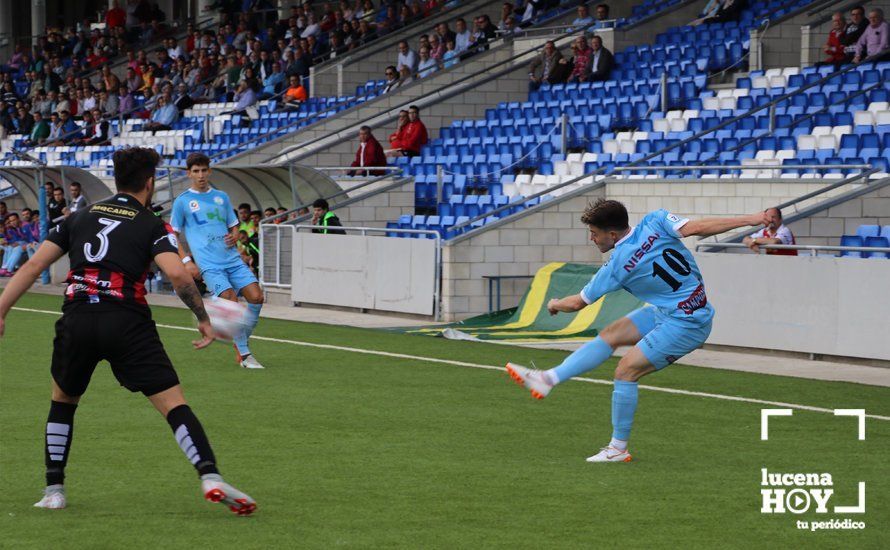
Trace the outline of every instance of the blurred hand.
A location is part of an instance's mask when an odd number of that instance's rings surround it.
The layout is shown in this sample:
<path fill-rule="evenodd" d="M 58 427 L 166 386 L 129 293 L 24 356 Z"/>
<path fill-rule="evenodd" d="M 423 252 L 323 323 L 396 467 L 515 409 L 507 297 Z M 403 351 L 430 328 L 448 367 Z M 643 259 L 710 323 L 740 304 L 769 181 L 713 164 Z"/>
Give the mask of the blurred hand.
<path fill-rule="evenodd" d="M 555 298 L 548 300 L 547 309 L 551 316 L 555 315 L 559 312 L 556 308 L 556 304 L 560 301 L 559 300 Z"/>
<path fill-rule="evenodd" d="M 200 340 L 196 340 L 192 342 L 195 349 L 202 349 L 210 345 L 216 338 L 216 336 L 209 321 L 205 321 L 199 323 L 197 328 L 202 337 Z"/>
<path fill-rule="evenodd" d="M 762 225 L 767 226 L 769 225 L 769 221 L 766 214 L 766 211 L 762 211 L 751 215 L 750 218 L 749 225 L 753 226 Z"/>
<path fill-rule="evenodd" d="M 231 232 L 224 237 L 224 242 L 227 247 L 231 247 L 235 245 L 237 243 L 237 239 L 231 235 Z"/>
<path fill-rule="evenodd" d="M 197 266 L 194 261 L 186 262 L 185 266 L 186 270 L 193 279 L 198 280 L 202 279 L 199 268 Z"/>

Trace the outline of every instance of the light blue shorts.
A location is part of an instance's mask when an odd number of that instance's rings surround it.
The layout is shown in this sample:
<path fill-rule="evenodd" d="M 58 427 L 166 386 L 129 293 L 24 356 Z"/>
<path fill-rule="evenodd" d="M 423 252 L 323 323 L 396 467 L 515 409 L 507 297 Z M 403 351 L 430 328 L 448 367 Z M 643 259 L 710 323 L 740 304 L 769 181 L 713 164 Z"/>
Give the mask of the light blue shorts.
<path fill-rule="evenodd" d="M 218 296 L 227 290 L 232 289 L 238 294 L 245 287 L 258 281 L 251 269 L 245 264 L 239 264 L 241 265 L 224 268 L 213 268 L 202 271 L 202 276 L 208 289 L 214 296 Z"/>
<path fill-rule="evenodd" d="M 661 313 L 655 306 L 648 306 L 631 312 L 627 316 L 634 324 L 643 337 L 636 345 L 655 368 L 659 370 L 683 357 L 692 351 L 701 347 L 707 339 L 711 331 L 712 325 L 711 320 L 704 324 L 685 322 Z"/>

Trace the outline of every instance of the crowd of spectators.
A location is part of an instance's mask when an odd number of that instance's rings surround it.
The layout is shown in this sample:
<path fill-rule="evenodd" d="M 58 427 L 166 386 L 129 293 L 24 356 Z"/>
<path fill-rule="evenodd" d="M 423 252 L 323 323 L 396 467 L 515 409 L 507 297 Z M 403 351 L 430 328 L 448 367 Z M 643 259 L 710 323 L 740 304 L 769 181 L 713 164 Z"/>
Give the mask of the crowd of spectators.
<path fill-rule="evenodd" d="M 613 53 L 603 46 L 601 37 L 596 35 L 589 38 L 583 35 L 577 37 L 572 44 L 572 57 L 568 58 L 563 55 L 555 45 L 553 41 L 548 41 L 540 54 L 533 59 L 529 67 L 529 91 L 536 91 L 543 83 L 556 84 L 568 82 L 592 82 L 608 80 L 615 63 Z"/>
<path fill-rule="evenodd" d="M 12 57 L 0 66 L 0 139 L 10 134 L 23 135 L 25 146 L 54 145 L 107 145 L 115 133 L 108 119 L 126 117 L 145 120 L 141 129 L 152 132 L 174 128 L 186 109 L 203 102 L 235 101 L 233 112 L 246 115 L 241 123 L 248 123 L 258 101 L 276 96 L 282 109 L 296 109 L 308 100 L 308 78 L 311 67 L 436 13 L 456 7 L 457 1 L 435 0 L 345 0 L 323 3 L 307 1 L 291 6 L 283 19 L 269 2 L 217 1 L 211 8 L 221 10 L 217 27 L 200 29 L 190 22 L 183 37 L 176 35 L 154 0 L 127 0 L 123 4 L 115 0 L 100 22 L 85 21 L 66 29 L 50 26 L 30 49 L 19 43 Z M 430 75 L 486 49 L 494 38 L 530 24 L 536 15 L 561 4 L 550 0 L 519 0 L 515 3 L 505 2 L 497 25 L 485 14 L 472 19 L 472 27 L 462 18 L 436 25 L 434 30 L 421 36 L 415 51 L 406 43 L 401 44 L 397 63 L 387 70 L 387 91 Z"/>
<path fill-rule="evenodd" d="M 439 11 L 453 8 L 458 2 L 437 0 L 376 1 L 364 0 L 323 3 L 303 2 L 290 8 L 289 14 L 281 19 L 263 2 L 251 2 L 246 10 L 241 2 L 220 1 L 211 7 L 220 10 L 220 25 L 211 29 L 187 25 L 185 38 L 177 39 L 165 22 L 166 16 L 151 0 L 128 0 L 123 7 L 116 1 L 103 17 L 104 29 L 90 29 L 97 22 L 85 21 L 67 30 L 51 26 L 30 50 L 21 43 L 0 68 L 0 139 L 12 133 L 26 135 L 26 145 L 107 144 L 113 133 L 100 122 L 120 115 L 145 119 L 145 131 L 169 130 L 189 107 L 201 102 L 236 101 L 234 112 L 245 113 L 261 99 L 279 96 L 283 108 L 297 108 L 308 99 L 307 83 L 310 67 Z M 112 69 L 113 59 L 126 58 L 119 70 Z"/>
<path fill-rule="evenodd" d="M 857 5 L 850 10 L 850 22 L 846 21 L 844 13 L 839 11 L 832 15 L 832 27 L 825 45 L 823 49 L 827 57 L 821 64 L 839 66 L 846 63 L 859 63 L 864 59 L 875 55 L 887 50 L 890 45 L 890 25 L 885 19 L 883 10 L 879 8 L 870 9 L 866 19 L 866 11 L 864 7 Z M 878 60 L 885 60 L 890 59 L 890 55 L 885 54 Z"/>
<path fill-rule="evenodd" d="M 7 202 L 0 202 L 0 277 L 10 277 L 20 265 L 35 253 L 40 243 L 40 211 L 26 207 L 17 212 L 8 211 Z M 69 184 L 69 198 L 65 197 L 64 189 L 49 182 L 45 183 L 47 216 L 50 223 L 58 222 L 86 205 L 86 199 L 82 192 L 82 185 L 76 181 Z"/>
<path fill-rule="evenodd" d="M 533 22 L 536 15 L 560 4 L 543 1 L 537 2 L 533 1 L 503 2 L 499 21 L 496 25 L 487 14 L 474 17 L 471 28 L 462 16 L 454 20 L 452 29 L 449 23 L 439 23 L 430 32 L 420 35 L 416 47 L 412 48 L 408 41 L 400 41 L 394 64 L 385 69 L 384 94 L 410 83 L 452 66 L 490 48 L 492 41 L 500 37 L 510 36 Z M 543 77 L 534 76 L 531 88 L 536 89 L 544 81 L 552 83 L 565 82 L 575 72 L 574 80 L 606 80 L 614 64 L 612 53 L 602 46 L 602 40 L 598 38 L 595 46 L 592 40 L 576 51 L 574 57 L 578 61 L 576 71 L 571 64 L 566 71 L 564 65 L 571 60 L 563 60 L 561 53 L 556 61 L 564 66 L 551 66 L 549 57 L 553 55 L 551 47 L 547 62 L 541 61 L 543 65 Z M 606 4 L 598 4 L 595 8 L 596 17 L 591 17 L 586 3 L 581 3 L 577 8 L 577 16 L 565 32 L 582 31 L 587 34 L 612 26 L 614 22 L 610 17 L 610 7 Z"/>

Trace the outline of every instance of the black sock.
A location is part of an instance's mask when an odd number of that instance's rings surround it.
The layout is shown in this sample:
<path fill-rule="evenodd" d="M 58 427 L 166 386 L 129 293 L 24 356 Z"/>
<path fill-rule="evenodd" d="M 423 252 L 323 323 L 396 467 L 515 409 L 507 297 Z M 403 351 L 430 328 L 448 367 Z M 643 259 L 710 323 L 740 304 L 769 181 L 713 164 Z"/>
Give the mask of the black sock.
<path fill-rule="evenodd" d="M 51 401 L 45 432 L 45 451 L 46 481 L 47 485 L 64 484 L 64 471 L 67 461 L 73 436 L 73 421 L 77 405 L 55 401 Z"/>
<path fill-rule="evenodd" d="M 166 418 L 174 433 L 175 439 L 189 460 L 195 467 L 199 476 L 207 474 L 219 474 L 214 455 L 205 433 L 199 421 L 188 405 L 181 405 L 169 411 Z"/>

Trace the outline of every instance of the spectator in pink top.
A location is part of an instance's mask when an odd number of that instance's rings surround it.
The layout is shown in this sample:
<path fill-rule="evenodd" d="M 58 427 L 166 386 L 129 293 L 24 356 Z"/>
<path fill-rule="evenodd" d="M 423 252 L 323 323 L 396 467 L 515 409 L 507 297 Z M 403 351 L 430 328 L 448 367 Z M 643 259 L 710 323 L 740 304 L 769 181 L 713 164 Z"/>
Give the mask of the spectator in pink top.
<path fill-rule="evenodd" d="M 857 63 L 870 56 L 876 55 L 890 47 L 890 26 L 884 19 L 884 14 L 882 10 L 878 8 L 874 8 L 869 13 L 869 25 L 860 37 L 856 44 L 856 54 L 853 61 Z M 877 59 L 881 61 L 890 58 L 890 55 L 886 54 Z"/>

